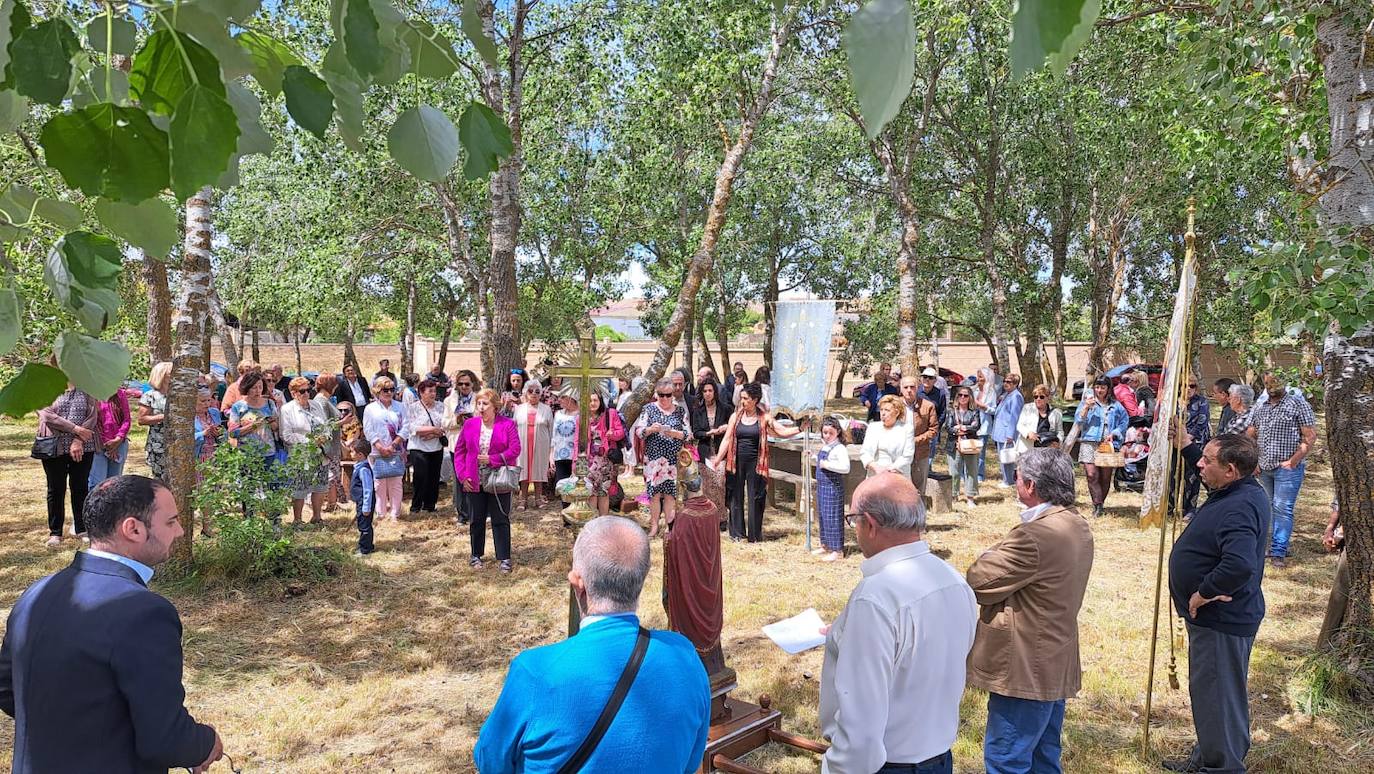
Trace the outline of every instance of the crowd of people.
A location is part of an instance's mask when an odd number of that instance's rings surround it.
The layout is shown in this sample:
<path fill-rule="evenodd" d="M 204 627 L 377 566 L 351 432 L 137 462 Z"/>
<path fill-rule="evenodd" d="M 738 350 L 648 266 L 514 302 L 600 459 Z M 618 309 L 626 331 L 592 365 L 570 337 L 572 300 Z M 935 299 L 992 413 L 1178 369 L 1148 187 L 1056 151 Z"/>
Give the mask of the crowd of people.
<path fill-rule="evenodd" d="M 1185 420 L 1164 439 L 1141 439 L 1156 398 L 1143 372 L 1117 383 L 1099 377 L 1068 416 L 1042 384 L 1022 394 L 1019 377 L 984 368 L 964 383 L 948 384 L 933 365 L 905 378 L 881 366 L 861 395 L 870 423 L 823 418 L 813 464 L 823 561 L 840 559 L 848 531 L 864 557 L 863 577 L 826 633 L 819 711 L 829 772 L 952 772 L 962 693 L 969 684 L 988 692 L 983 761 L 987 772 L 1059 771 L 1065 703 L 1081 686 L 1077 619 L 1093 564 L 1093 520 L 1076 511 L 1074 462 L 1082 467 L 1093 516 L 1100 516 L 1125 444 L 1171 443 L 1183 464 L 1187 521 L 1169 556 L 1169 593 L 1186 625 L 1196 745 L 1188 758 L 1163 764 L 1175 771 L 1242 771 L 1250 742 L 1246 685 L 1250 652 L 1264 615 L 1263 570 L 1287 562 L 1295 502 L 1315 435 L 1312 406 L 1276 373 L 1263 374 L 1261 392 L 1224 378 L 1209 387 L 1222 409 L 1216 423 L 1197 379 L 1188 379 Z M 516 659 L 474 753 L 481 772 L 519 771 L 535 760 L 631 761 L 645 770 L 695 770 L 702 759 L 710 713 L 707 653 L 684 638 L 641 628 L 635 611 L 649 567 L 649 539 L 672 530 L 682 496 L 703 497 L 702 483 L 682 479 L 684 461 L 698 461 L 725 481 L 718 495 L 731 540 L 761 541 L 772 439 L 790 439 L 803 428 L 773 412 L 766 368 L 749 378 L 739 362 L 724 383 L 708 368 L 661 378 L 632 426 L 620 413 L 638 379 L 592 388 L 585 418 L 573 387 L 515 369 L 493 390 L 468 371 L 394 377 L 385 366 L 365 380 L 355 365 L 310 379 L 243 362 L 233 383 L 202 379 L 196 411 L 196 455 L 205 460 L 229 442 L 274 470 L 300 446 L 316 461 L 304 471 L 266 485 L 289 488 L 295 522 L 352 503 L 361 554 L 375 550 L 374 519 L 400 519 L 405 475 L 411 478 L 410 512 L 435 512 L 448 479 L 456 518 L 469 529 L 472 568 L 483 567 L 489 523 L 499 569 L 512 571 L 511 508 L 540 508 L 560 495 L 547 485 L 570 478 L 582 458 L 597 517 L 578 536 L 570 579 L 583 613 L 582 635 Z M 148 390 L 98 400 L 71 385 L 40 414 L 34 450 L 47 475 L 50 545 L 60 543 L 69 493 L 75 533 L 91 544 L 67 569 L 36 584 L 15 604 L 0 652 L 0 709 L 17 718 L 15 758 L 17 770 L 79 770 L 91 750 L 62 743 L 52 732 L 93 687 L 109 681 L 112 700 L 82 717 L 109 730 L 99 754 L 131 756 L 142 766 L 206 769 L 223 754 L 215 729 L 196 723 L 181 704 L 179 626 L 174 609 L 145 585 L 182 529 L 166 484 L 168 363 L 153 367 Z M 977 507 L 981 480 L 1013 491 L 1022 508 L 1019 523 L 961 574 L 929 550 L 924 492 L 940 447 L 966 507 Z M 67 653 L 80 630 L 114 637 L 137 630 L 156 659 L 123 658 L 116 647 L 89 665 Z M 621 473 L 642 466 L 649 528 L 611 514 Z M 133 422 L 149 428 L 145 451 L 152 478 L 122 475 Z M 674 699 L 672 723 L 646 709 L 652 702 L 617 703 L 632 686 Z M 610 696 L 615 725 L 592 731 L 599 694 Z M 169 731 L 159 747 L 133 741 L 150 725 Z M 866 478 L 846 498 L 846 480 L 856 456 Z M 1338 547 L 1338 509 L 1334 506 L 1324 542 Z M 115 596 L 134 600 L 121 608 L 88 603 Z M 862 432 L 857 453 L 845 442 Z"/>

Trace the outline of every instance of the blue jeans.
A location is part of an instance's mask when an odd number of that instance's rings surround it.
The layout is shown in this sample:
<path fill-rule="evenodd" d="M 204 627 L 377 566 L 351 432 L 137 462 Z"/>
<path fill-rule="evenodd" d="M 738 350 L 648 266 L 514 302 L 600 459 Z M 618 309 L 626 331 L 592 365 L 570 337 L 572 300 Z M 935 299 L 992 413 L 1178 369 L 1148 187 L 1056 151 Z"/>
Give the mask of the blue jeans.
<path fill-rule="evenodd" d="M 988 774 L 1059 774 L 1062 770 L 1060 765 L 1062 728 L 1065 709 L 1065 700 L 1041 701 L 1016 698 L 990 693 L 988 700 L 988 715 L 984 744 L 985 767 Z"/>
<path fill-rule="evenodd" d="M 358 532 L 358 552 L 364 554 L 368 554 L 374 551 L 374 541 L 373 512 L 364 513 L 361 506 L 355 506 L 355 522 Z"/>
<path fill-rule="evenodd" d="M 112 460 L 102 451 L 92 455 L 92 464 L 87 486 L 91 490 L 106 479 L 122 475 L 128 452 L 128 443 L 127 439 L 118 447 L 117 454 L 119 461 Z"/>
<path fill-rule="evenodd" d="M 924 761 L 917 763 L 902 763 L 898 764 L 888 763 L 881 767 L 876 774 L 953 774 L 953 758 L 950 750 Z"/>
<path fill-rule="evenodd" d="M 995 445 L 990 436 L 983 436 L 979 439 L 982 441 L 982 446 L 977 458 L 977 480 L 981 481 L 986 479 L 986 458 L 989 445 Z"/>
<path fill-rule="evenodd" d="M 1271 500 L 1271 528 L 1272 534 L 1268 555 L 1279 557 L 1287 557 L 1293 524 L 1294 506 L 1305 476 L 1305 460 L 1291 470 L 1278 467 L 1270 471 L 1260 471 L 1257 477 Z"/>

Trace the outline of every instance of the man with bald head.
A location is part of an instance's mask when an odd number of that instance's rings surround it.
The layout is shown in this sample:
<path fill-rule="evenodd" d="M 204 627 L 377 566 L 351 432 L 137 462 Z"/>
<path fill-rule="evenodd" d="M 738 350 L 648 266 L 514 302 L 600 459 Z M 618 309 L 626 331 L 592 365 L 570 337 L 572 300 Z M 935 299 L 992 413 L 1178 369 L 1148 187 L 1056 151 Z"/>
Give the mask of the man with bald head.
<path fill-rule="evenodd" d="M 649 543 L 644 531 L 633 521 L 617 516 L 601 516 L 585 524 L 575 543 L 569 578 L 583 616 L 579 632 L 567 640 L 522 652 L 512 661 L 502 692 L 481 730 L 474 752 L 475 767 L 483 774 L 508 772 L 611 771 L 696 772 L 702 763 L 710 720 L 710 690 L 706 672 L 690 641 L 679 633 L 641 628 L 636 612 L 641 591 L 650 567 Z"/>
<path fill-rule="evenodd" d="M 834 774 L 885 772 L 953 773 L 951 747 L 957 736 L 960 700 L 965 687 L 965 662 L 973 642 L 977 618 L 976 598 L 962 575 L 932 553 L 924 537 L 926 508 L 911 481 L 903 474 L 888 472 L 869 478 L 855 490 L 847 517 L 864 557 L 861 580 L 827 634 L 823 666 L 819 716 L 823 732 L 832 742 L 823 760 L 823 772 Z"/>

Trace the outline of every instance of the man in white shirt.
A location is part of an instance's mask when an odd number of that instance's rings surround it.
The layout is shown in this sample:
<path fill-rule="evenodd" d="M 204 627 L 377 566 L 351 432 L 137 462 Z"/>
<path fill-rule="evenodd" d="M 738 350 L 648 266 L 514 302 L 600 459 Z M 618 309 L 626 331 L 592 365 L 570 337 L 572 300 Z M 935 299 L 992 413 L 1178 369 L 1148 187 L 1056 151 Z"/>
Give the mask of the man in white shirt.
<path fill-rule="evenodd" d="M 828 774 L 867 774 L 888 772 L 953 773 L 951 749 L 958 732 L 960 700 L 965 686 L 965 662 L 973 642 L 978 612 L 972 589 L 955 569 L 934 555 L 922 537 L 926 515 L 922 500 L 906 475 L 882 474 L 866 480 L 854 491 L 849 519 L 865 559 L 861 566 L 863 577 L 828 633 L 823 666 L 819 715 L 823 733 L 832 740 L 821 769 Z"/>

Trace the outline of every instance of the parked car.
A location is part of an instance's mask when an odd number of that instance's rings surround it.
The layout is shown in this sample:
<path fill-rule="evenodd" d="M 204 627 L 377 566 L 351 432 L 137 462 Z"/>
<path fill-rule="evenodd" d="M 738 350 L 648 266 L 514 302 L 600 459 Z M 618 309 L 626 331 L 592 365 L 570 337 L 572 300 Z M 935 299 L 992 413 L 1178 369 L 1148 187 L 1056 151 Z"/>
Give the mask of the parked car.
<path fill-rule="evenodd" d="M 1126 375 L 1136 370 L 1144 370 L 1147 375 L 1149 386 L 1158 396 L 1162 378 L 1163 368 L 1162 364 L 1126 364 L 1110 368 L 1104 374 L 1111 382 L 1113 389 L 1121 382 Z M 1079 379 L 1074 382 L 1071 391 L 1074 402 L 1081 401 L 1085 385 L 1085 380 Z"/>

